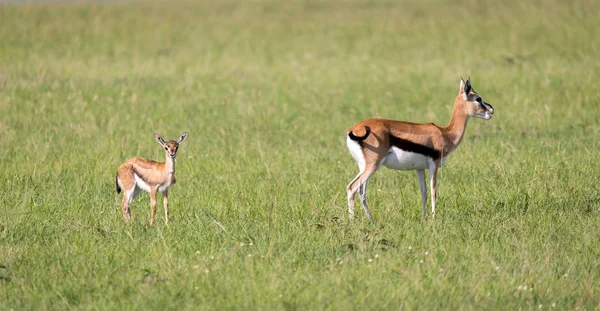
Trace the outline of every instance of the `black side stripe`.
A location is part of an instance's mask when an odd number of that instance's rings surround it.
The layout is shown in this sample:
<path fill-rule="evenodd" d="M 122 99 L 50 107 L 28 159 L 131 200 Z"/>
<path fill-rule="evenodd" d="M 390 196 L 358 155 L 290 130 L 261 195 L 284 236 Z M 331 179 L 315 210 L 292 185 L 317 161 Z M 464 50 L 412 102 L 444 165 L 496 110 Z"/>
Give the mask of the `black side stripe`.
<path fill-rule="evenodd" d="M 405 151 L 416 153 L 429 157 L 435 160 L 440 158 L 441 152 L 430 147 L 418 144 L 408 140 L 400 138 L 390 135 L 390 142 L 391 146 L 393 146 Z"/>

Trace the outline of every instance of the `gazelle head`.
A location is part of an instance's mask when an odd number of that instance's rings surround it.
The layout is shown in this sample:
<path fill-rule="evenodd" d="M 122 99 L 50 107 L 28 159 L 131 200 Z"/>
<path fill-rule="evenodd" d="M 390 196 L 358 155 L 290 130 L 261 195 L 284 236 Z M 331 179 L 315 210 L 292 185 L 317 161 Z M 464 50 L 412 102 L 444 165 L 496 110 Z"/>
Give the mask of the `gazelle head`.
<path fill-rule="evenodd" d="M 488 120 L 492 118 L 494 111 L 493 107 L 488 103 L 486 103 L 483 99 L 472 87 L 470 81 L 469 77 L 465 83 L 461 76 L 458 98 L 461 98 L 465 102 L 468 115 Z"/>
<path fill-rule="evenodd" d="M 175 159 L 179 144 L 185 140 L 187 135 L 187 132 L 181 135 L 177 141 L 171 140 L 170 140 L 166 142 L 157 134 L 155 134 L 155 138 L 158 143 L 164 148 L 167 158 L 169 158 L 173 160 Z"/>

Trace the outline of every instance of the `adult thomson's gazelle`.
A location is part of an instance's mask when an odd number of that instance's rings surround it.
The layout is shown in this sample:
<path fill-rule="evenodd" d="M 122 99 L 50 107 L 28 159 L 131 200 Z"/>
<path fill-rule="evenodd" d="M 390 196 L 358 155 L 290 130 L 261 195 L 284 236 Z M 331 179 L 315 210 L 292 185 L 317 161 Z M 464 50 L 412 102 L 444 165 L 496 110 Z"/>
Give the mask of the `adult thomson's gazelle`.
<path fill-rule="evenodd" d="M 142 158 L 132 158 L 123 163 L 118 169 L 116 175 L 116 190 L 119 194 L 123 189 L 122 210 L 123 216 L 125 220 L 131 220 L 130 206 L 131 202 L 139 193 L 142 190 L 149 192 L 151 197 L 151 217 L 150 224 L 153 223 L 156 210 L 156 196 L 157 192 L 162 193 L 165 213 L 165 221 L 168 222 L 168 191 L 169 187 L 176 183 L 175 172 L 175 160 L 178 149 L 180 143 L 186 139 L 187 133 L 183 133 L 176 142 L 172 140 L 166 142 L 157 134 L 155 134 L 155 139 L 165 150 L 166 162 L 158 162 Z"/>
<path fill-rule="evenodd" d="M 394 170 L 416 170 L 420 187 L 423 216 L 426 216 L 427 192 L 425 181 L 425 169 L 429 169 L 429 179 L 431 191 L 431 198 L 432 214 L 435 214 L 436 194 L 436 178 L 438 169 L 445 161 L 448 156 L 459 144 L 463 138 L 468 120 L 471 116 L 490 120 L 494 112 L 493 107 L 484 101 L 480 95 L 471 87 L 470 78 L 465 81 L 461 78 L 458 94 L 455 98 L 451 121 L 447 127 L 441 127 L 432 123 L 422 124 L 375 118 L 362 121 L 351 127 L 347 132 L 347 145 L 350 152 L 358 164 L 360 172 L 350 183 L 347 188 L 349 216 L 351 220 L 354 215 L 354 194 L 359 191 L 362 204 L 369 219 L 373 219 L 366 200 L 367 181 L 382 165 Z"/>

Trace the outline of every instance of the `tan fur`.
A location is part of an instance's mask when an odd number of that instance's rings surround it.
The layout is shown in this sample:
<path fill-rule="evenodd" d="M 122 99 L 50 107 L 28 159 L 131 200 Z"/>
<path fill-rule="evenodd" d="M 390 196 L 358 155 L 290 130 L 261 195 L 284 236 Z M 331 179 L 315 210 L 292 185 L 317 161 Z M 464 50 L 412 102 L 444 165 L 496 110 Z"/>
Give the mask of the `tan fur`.
<path fill-rule="evenodd" d="M 156 141 L 165 149 L 166 162 L 159 162 L 142 158 L 132 158 L 121 164 L 117 171 L 116 179 L 117 187 L 117 192 L 123 189 L 122 212 L 125 220 L 131 219 L 130 209 L 129 207 L 131 202 L 140 191 L 143 190 L 150 192 L 151 200 L 151 218 L 150 223 L 153 223 L 156 210 L 156 193 L 160 191 L 163 195 L 163 199 L 165 214 L 165 221 L 168 222 L 168 188 L 176 183 L 175 172 L 175 158 L 179 145 L 186 138 L 187 132 L 181 135 L 178 141 L 172 141 L 165 142 L 159 135 L 155 134 Z M 136 175 L 144 183 L 138 183 L 135 177 Z M 149 189 L 143 189 L 146 185 Z"/>
<path fill-rule="evenodd" d="M 435 200 L 436 194 L 435 187 L 437 172 L 442 163 L 442 159 L 448 156 L 460 143 L 464 135 L 468 119 L 472 116 L 490 118 L 493 113 L 493 108 L 488 104 L 479 103 L 475 100 L 480 97 L 472 88 L 466 95 L 465 90 L 465 82 L 461 79 L 459 92 L 455 99 L 451 120 L 448 126 L 444 127 L 429 123 L 423 124 L 375 118 L 362 121 L 349 128 L 346 134 L 353 134 L 362 138 L 366 133 L 366 126 L 370 127 L 370 133 L 360 144 L 365 163 L 364 169 L 347 187 L 350 218 L 353 218 L 354 208 L 354 195 L 356 191 L 361 190 L 362 203 L 368 218 L 372 217 L 366 202 L 366 183 L 369 177 L 377 171 L 386 158 L 391 147 L 390 141 L 392 136 L 414 144 L 432 149 L 441 155 L 436 158 L 432 158 L 429 165 L 432 196 L 432 212 L 435 213 Z M 423 214 L 425 215 L 426 197 L 425 193 L 423 204 Z M 466 82 L 470 87 L 470 80 Z"/>

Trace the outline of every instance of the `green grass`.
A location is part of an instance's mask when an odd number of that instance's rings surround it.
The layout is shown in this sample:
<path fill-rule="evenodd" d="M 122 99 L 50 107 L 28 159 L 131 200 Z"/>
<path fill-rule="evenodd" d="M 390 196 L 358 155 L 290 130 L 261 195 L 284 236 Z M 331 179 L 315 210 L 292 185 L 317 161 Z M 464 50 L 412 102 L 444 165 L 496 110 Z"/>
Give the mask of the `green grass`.
<path fill-rule="evenodd" d="M 600 142 L 600 42 L 600 4 L 596 1 L 439 2 L 435 1 L 256 1 L 41 3 L 0 3 L 0 310 L 13 309 L 332 309 L 336 310 L 429 309 L 600 309 L 600 168 L 598 161 Z M 374 116 L 447 125 L 460 76 L 470 76 L 475 89 L 497 109 L 492 121 L 470 120 L 465 138 L 441 171 L 436 219 L 421 218 L 419 190 L 414 172 L 379 171 L 369 182 L 369 200 L 375 219 L 369 223 L 357 201 L 356 220 L 348 221 L 345 188 L 358 170 L 345 145 L 345 130 L 358 121 Z M 115 169 L 126 159 L 139 156 L 163 161 L 163 153 L 153 138 L 154 131 L 171 140 L 186 130 L 190 134 L 179 150 L 176 185 L 170 191 L 171 222 L 165 225 L 160 202 L 155 225 L 149 226 L 149 196 L 142 194 L 132 204 L 133 222 L 124 223 L 114 188 Z"/>

